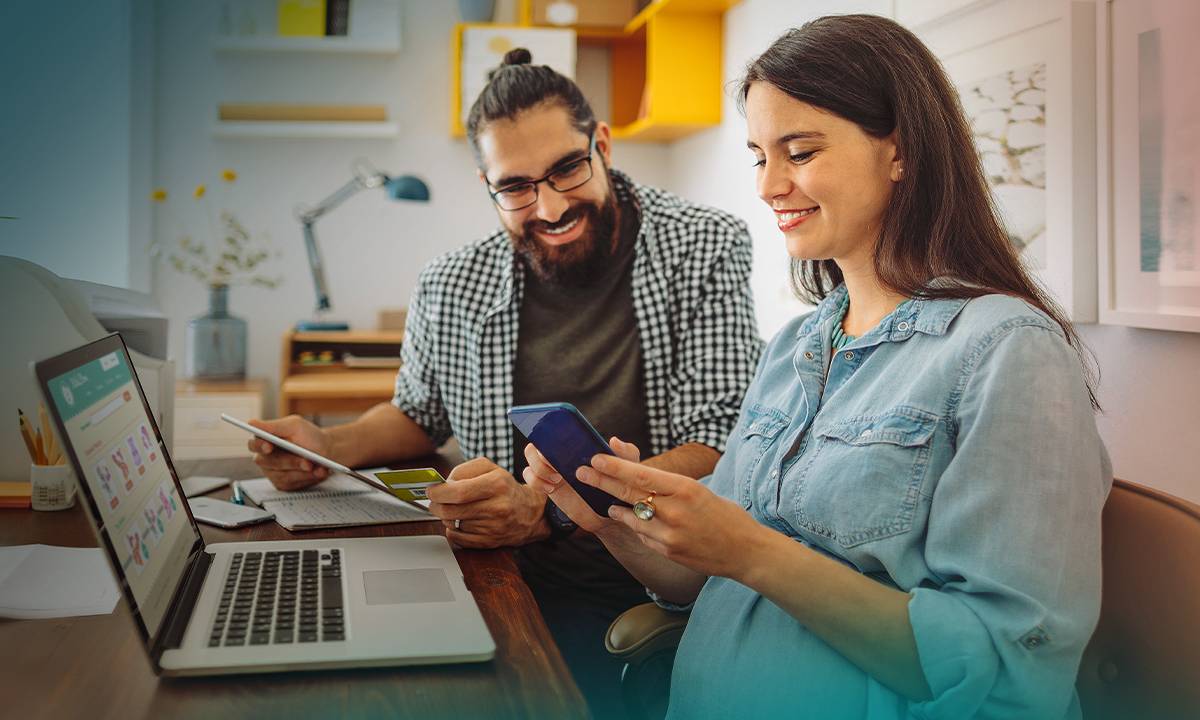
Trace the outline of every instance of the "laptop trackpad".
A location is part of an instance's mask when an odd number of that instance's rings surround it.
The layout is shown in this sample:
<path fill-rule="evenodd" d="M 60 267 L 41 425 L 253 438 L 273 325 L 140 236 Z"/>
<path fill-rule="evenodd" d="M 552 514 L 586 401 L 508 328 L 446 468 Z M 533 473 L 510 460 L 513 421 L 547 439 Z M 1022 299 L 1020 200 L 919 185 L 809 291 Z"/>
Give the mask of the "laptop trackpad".
<path fill-rule="evenodd" d="M 432 569 L 403 569 L 380 571 L 364 571 L 363 576 L 366 605 L 382 605 L 414 603 L 450 602 L 455 599 L 444 569 Z"/>

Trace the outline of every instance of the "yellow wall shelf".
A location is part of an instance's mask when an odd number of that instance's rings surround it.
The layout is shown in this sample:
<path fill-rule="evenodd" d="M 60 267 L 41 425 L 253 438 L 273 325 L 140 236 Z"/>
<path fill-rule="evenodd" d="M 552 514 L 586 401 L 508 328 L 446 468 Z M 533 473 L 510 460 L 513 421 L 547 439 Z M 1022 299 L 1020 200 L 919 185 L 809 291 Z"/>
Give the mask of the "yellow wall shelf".
<path fill-rule="evenodd" d="M 621 30 L 575 27 L 579 43 L 608 47 L 611 57 L 610 80 L 611 123 L 614 137 L 625 140 L 659 142 L 676 140 L 720 123 L 722 91 L 722 14 L 740 0 L 654 0 Z M 452 39 L 453 67 L 452 134 L 458 138 L 465 134 L 461 121 L 461 54 L 462 32 L 467 25 L 458 25 Z M 520 0 L 519 16 L 523 26 L 529 26 L 532 16 L 532 0 Z"/>

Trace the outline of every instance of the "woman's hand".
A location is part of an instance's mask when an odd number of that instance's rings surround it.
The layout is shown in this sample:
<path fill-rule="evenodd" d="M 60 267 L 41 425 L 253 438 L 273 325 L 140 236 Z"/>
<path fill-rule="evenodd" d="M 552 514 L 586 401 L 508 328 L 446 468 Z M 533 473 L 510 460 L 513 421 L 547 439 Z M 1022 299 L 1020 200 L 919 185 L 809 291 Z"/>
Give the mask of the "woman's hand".
<path fill-rule="evenodd" d="M 578 479 L 632 505 L 649 498 L 655 512 L 650 520 L 639 519 L 631 509 L 614 505 L 609 510 L 610 517 L 636 535 L 641 542 L 672 561 L 704 575 L 724 576 L 739 581 L 750 568 L 749 559 L 758 556 L 759 546 L 766 544 L 774 533 L 759 523 L 740 506 L 715 494 L 695 479 L 645 466 L 627 458 L 595 455 L 590 467 L 579 468 Z"/>
<path fill-rule="evenodd" d="M 534 446 L 529 442 L 525 450 L 528 466 L 522 473 L 527 485 L 544 494 L 564 513 L 583 530 L 599 535 L 606 530 L 620 534 L 625 534 L 625 528 L 615 520 L 597 514 L 562 477 Z M 640 459 L 640 451 L 636 446 L 613 437 L 609 442 L 610 447 L 621 457 L 633 463 L 638 463 Z"/>

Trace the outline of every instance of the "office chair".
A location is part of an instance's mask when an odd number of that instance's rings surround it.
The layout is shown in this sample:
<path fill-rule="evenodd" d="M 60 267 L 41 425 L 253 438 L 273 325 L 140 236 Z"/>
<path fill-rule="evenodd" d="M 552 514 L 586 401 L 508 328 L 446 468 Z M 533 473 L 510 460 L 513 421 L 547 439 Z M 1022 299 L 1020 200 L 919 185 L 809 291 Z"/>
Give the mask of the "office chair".
<path fill-rule="evenodd" d="M 1200 707 L 1200 506 L 1158 491 L 1116 479 L 1102 515 L 1103 594 L 1100 620 L 1083 656 L 1076 683 L 1085 720 L 1125 720 L 1136 717 L 1170 720 L 1196 717 Z M 670 613 L 649 602 L 626 611 L 610 626 L 605 642 L 610 653 L 626 662 L 622 675 L 622 690 L 631 716 L 644 720 L 656 720 L 665 714 L 674 654 L 687 622 L 686 614 Z"/>

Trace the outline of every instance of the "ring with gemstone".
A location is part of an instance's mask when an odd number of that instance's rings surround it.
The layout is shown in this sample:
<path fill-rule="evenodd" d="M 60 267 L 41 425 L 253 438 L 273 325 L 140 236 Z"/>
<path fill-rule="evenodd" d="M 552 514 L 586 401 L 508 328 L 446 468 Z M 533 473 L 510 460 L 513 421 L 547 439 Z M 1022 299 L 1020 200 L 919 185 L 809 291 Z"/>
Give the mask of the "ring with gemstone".
<path fill-rule="evenodd" d="M 640 501 L 636 502 L 633 507 L 633 512 L 636 517 L 644 521 L 648 521 L 654 518 L 656 511 L 653 502 L 656 494 L 652 491 L 649 496 Z"/>
<path fill-rule="evenodd" d="M 455 519 L 454 522 L 454 529 L 457 530 L 461 530 L 462 520 L 460 519 Z"/>

